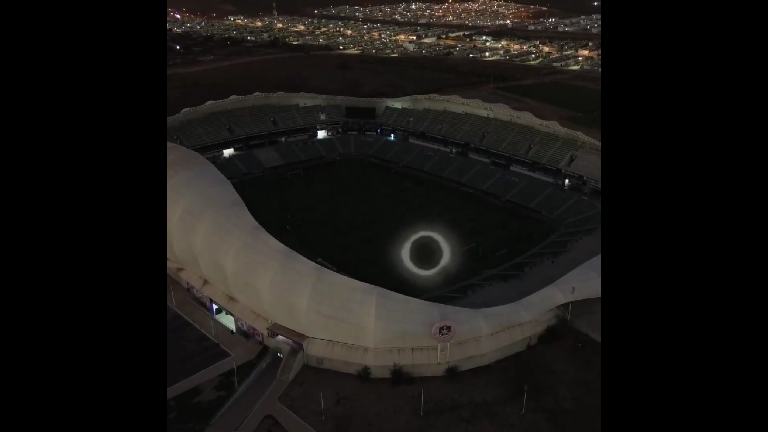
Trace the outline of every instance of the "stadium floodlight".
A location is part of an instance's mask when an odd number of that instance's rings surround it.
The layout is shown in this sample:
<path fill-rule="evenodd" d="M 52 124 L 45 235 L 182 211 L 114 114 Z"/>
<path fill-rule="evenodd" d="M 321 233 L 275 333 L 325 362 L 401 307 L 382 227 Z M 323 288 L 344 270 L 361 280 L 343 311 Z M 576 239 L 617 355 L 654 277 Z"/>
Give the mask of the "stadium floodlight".
<path fill-rule="evenodd" d="M 223 150 L 223 154 L 224 158 L 228 158 L 233 155 L 234 155 L 235 151 L 233 148 L 229 148 L 231 149 L 227 149 Z"/>

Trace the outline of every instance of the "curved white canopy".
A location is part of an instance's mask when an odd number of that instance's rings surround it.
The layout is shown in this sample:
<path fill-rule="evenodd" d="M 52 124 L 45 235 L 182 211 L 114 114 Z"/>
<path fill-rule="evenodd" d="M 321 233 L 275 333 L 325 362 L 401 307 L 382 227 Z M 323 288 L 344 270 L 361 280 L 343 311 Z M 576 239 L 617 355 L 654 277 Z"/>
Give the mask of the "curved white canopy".
<path fill-rule="evenodd" d="M 349 278 L 319 266 L 286 247 L 272 237 L 255 221 L 230 183 L 215 167 L 198 154 L 175 144 L 167 143 L 167 258 L 200 276 L 261 316 L 313 338 L 372 348 L 419 347 L 436 345 L 431 336 L 432 327 L 441 320 L 456 323 L 457 333 L 454 342 L 486 336 L 515 325 L 530 321 L 564 302 L 601 296 L 601 256 L 596 257 L 548 287 L 514 304 L 485 309 L 474 310 L 432 303 L 408 297 Z M 579 288 L 572 294 L 574 285 Z"/>

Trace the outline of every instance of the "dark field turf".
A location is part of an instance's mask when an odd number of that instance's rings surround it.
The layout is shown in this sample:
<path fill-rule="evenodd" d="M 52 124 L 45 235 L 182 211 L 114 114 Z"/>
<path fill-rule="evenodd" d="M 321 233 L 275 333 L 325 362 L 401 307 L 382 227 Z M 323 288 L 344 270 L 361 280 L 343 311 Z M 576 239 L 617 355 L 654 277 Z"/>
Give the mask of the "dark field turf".
<path fill-rule="evenodd" d="M 231 355 L 208 336 L 167 304 L 167 384 L 168 388 L 227 358 Z"/>
<path fill-rule="evenodd" d="M 548 223 L 509 207 L 495 203 L 468 191 L 405 171 L 394 171 L 390 168 L 365 159 L 344 159 L 302 170 L 303 174 L 272 173 L 238 183 L 238 191 L 254 217 L 267 231 L 287 246 L 315 262 L 319 258 L 352 278 L 407 295 L 415 296 L 431 288 L 456 283 L 512 260 L 544 241 L 555 230 Z M 445 236 L 451 245 L 452 261 L 441 275 L 429 279 L 408 277 L 399 255 L 406 238 L 423 229 L 431 229 Z M 423 244 L 413 249 L 427 255 L 435 249 Z M 428 256 L 419 256 L 422 262 L 436 262 Z"/>

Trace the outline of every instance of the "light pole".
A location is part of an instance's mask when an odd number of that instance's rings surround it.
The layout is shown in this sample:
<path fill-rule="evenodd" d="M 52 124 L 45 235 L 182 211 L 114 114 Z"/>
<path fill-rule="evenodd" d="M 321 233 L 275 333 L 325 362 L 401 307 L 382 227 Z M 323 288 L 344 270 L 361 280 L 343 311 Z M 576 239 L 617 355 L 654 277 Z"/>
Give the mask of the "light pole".
<path fill-rule="evenodd" d="M 220 344 L 220 343 L 218 340 L 218 338 L 215 332 L 215 328 L 213 320 L 213 316 L 209 311 L 209 316 L 211 324 L 212 331 L 212 335 L 215 340 Z"/>
<path fill-rule="evenodd" d="M 525 389 L 524 399 L 523 408 L 521 414 L 521 415 L 525 413 L 525 407 L 527 399 L 527 386 L 526 384 Z"/>

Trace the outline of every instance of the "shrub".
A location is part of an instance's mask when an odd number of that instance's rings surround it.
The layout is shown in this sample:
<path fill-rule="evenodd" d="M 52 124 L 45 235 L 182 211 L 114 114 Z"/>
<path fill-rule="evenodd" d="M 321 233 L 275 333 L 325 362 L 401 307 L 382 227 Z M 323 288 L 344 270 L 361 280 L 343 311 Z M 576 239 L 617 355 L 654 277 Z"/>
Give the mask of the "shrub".
<path fill-rule="evenodd" d="M 360 369 L 356 372 L 356 376 L 357 376 L 359 380 L 364 382 L 369 380 L 371 378 L 372 374 L 371 370 L 369 366 L 365 365 Z"/>
<path fill-rule="evenodd" d="M 392 379 L 392 384 L 396 386 L 406 384 L 411 384 L 414 380 L 413 375 L 409 372 L 404 370 L 402 366 L 395 362 L 390 370 L 390 375 Z"/>
<path fill-rule="evenodd" d="M 454 364 L 455 365 L 450 365 L 445 368 L 444 372 L 444 376 L 451 378 L 455 378 L 460 370 L 459 366 Z"/>

